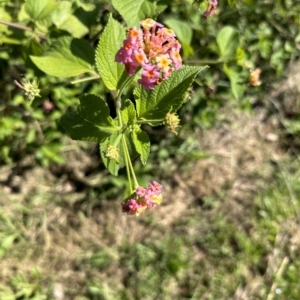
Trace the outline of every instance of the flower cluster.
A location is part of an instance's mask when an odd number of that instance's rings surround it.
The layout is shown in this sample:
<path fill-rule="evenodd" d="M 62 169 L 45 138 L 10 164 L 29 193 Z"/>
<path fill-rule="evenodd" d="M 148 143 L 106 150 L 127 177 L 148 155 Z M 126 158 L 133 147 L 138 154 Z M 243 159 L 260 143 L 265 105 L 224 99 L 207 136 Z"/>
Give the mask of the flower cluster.
<path fill-rule="evenodd" d="M 133 215 L 138 215 L 148 209 L 150 209 L 158 205 L 162 202 L 162 196 L 161 191 L 163 186 L 155 181 L 154 181 L 145 188 L 141 187 L 137 188 L 133 195 L 131 195 L 130 199 L 128 199 L 122 203 L 122 211 L 128 214 Z"/>
<path fill-rule="evenodd" d="M 142 76 L 138 81 L 144 88 L 149 90 L 154 88 L 156 85 L 169 78 L 172 72 L 182 67 L 182 60 L 179 52 L 181 48 L 180 43 L 176 40 L 176 36 L 173 30 L 166 28 L 161 24 L 149 18 L 140 22 L 142 30 L 135 27 L 128 29 L 128 36 L 126 40 L 124 40 L 123 45 L 117 53 L 114 61 L 124 64 L 126 72 L 132 77 L 141 67 L 143 69 Z"/>

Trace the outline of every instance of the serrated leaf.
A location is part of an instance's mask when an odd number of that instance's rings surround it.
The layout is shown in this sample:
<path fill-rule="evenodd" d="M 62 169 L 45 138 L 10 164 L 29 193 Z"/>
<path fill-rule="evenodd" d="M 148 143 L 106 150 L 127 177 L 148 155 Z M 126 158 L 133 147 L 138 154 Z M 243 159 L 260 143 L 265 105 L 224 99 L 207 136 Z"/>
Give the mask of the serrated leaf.
<path fill-rule="evenodd" d="M 101 142 L 110 135 L 108 132 L 103 131 L 97 126 L 85 120 L 81 117 L 75 112 L 71 112 L 66 114 L 61 117 L 60 123 L 67 132 L 72 139 L 77 140 L 96 142 Z"/>
<path fill-rule="evenodd" d="M 94 59 L 94 50 L 91 45 L 87 42 L 83 40 L 77 39 L 72 39 L 72 37 L 61 37 L 54 42 L 53 47 L 42 56 L 41 57 L 35 56 L 30 56 L 31 59 L 37 67 L 47 74 L 50 75 L 60 77 L 70 77 L 78 75 L 87 72 L 94 73 L 93 69 Z"/>
<path fill-rule="evenodd" d="M 80 104 L 77 109 L 77 112 L 79 116 L 88 121 L 101 127 L 105 131 L 107 127 L 107 130 L 110 133 L 115 126 L 113 120 L 110 116 L 109 108 L 106 102 L 101 97 L 91 94 L 84 94 L 79 97 L 80 101 Z"/>
<path fill-rule="evenodd" d="M 138 26 L 139 22 L 144 19 L 151 17 L 154 18 L 165 9 L 168 5 L 158 5 L 155 0 L 151 2 L 146 0 L 112 0 L 112 4 L 117 11 L 119 12 L 126 22 L 129 27 Z"/>
<path fill-rule="evenodd" d="M 205 69 L 207 67 L 185 66 L 178 70 L 173 72 L 171 76 L 168 80 L 164 81 L 153 90 L 146 90 L 140 86 L 134 90 L 134 95 L 135 95 L 137 111 L 139 118 L 147 121 L 153 126 L 162 125 L 165 115 L 169 112 L 176 112 L 180 108 L 186 97 L 186 94 L 188 89 L 199 72 Z"/>
<path fill-rule="evenodd" d="M 145 165 L 148 159 L 150 151 L 150 141 L 148 136 L 147 133 L 143 131 L 139 128 L 136 129 L 136 130 L 132 132 L 133 143 L 134 143 L 136 151 L 140 154 L 140 157 L 143 164 Z"/>
<path fill-rule="evenodd" d="M 122 117 L 123 122 L 126 124 L 130 125 L 134 125 L 136 122 L 136 112 L 135 108 L 133 104 L 130 100 L 129 101 L 128 99 L 123 102 L 122 103 L 121 111 Z"/>
<path fill-rule="evenodd" d="M 116 21 L 110 16 L 108 23 L 103 32 L 98 45 L 96 52 L 96 66 L 101 77 L 104 83 L 108 89 L 112 90 L 116 90 L 120 79 L 124 71 L 124 65 L 119 63 L 115 62 L 115 56 L 118 51 L 121 47 L 124 39 L 125 39 L 125 29 Z"/>
<path fill-rule="evenodd" d="M 89 94 L 85 94 L 80 97 L 80 104 L 78 107 L 77 112 L 68 113 L 63 116 L 60 121 L 61 124 L 68 133 L 72 139 L 79 140 L 83 140 L 97 142 L 101 142 L 111 134 L 119 129 L 114 125 L 112 118 L 109 115 L 109 110 L 104 100 L 97 96 Z"/>
<path fill-rule="evenodd" d="M 59 4 L 53 0 L 27 0 L 25 4 L 25 10 L 26 12 L 33 21 L 36 21 L 44 19 L 46 17 L 51 14 L 54 10 L 58 8 Z"/>
<path fill-rule="evenodd" d="M 220 53 L 220 57 L 222 61 L 227 61 L 234 58 L 239 44 L 239 36 L 237 30 L 230 26 L 224 26 L 219 32 L 216 39 L 219 47 Z"/>
<path fill-rule="evenodd" d="M 117 146 L 115 143 L 118 138 L 119 140 L 119 134 L 122 134 L 118 131 L 116 131 L 101 143 L 100 144 L 100 151 L 102 159 L 103 160 L 104 164 L 111 174 L 112 174 L 116 176 L 118 175 L 119 169 L 123 168 L 126 164 L 125 161 L 125 157 L 123 145 L 123 139 L 120 139 L 120 141 Z M 130 158 L 134 159 L 138 154 L 135 149 L 130 132 L 127 129 L 123 134 L 126 142 Z M 119 149 L 119 161 L 117 162 L 113 160 L 107 159 L 104 154 L 106 149 L 109 144 L 113 145 Z"/>

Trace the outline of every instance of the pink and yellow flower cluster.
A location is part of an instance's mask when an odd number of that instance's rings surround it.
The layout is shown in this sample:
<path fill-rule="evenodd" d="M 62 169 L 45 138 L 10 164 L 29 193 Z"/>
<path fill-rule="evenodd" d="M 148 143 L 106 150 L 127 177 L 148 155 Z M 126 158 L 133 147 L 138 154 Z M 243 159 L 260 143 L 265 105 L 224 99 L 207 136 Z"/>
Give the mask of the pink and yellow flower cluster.
<path fill-rule="evenodd" d="M 135 27 L 131 28 L 127 31 L 128 35 L 127 39 L 123 41 L 123 45 L 117 53 L 114 61 L 124 64 L 126 72 L 132 77 L 140 67 L 143 69 L 142 76 L 138 81 L 144 88 L 149 90 L 154 88 L 156 85 L 169 78 L 172 72 L 182 67 L 182 60 L 179 52 L 181 48 L 180 43 L 176 40 L 176 36 L 173 30 L 166 28 L 161 24 L 149 18 L 140 22 L 141 28 L 140 30 Z"/>
<path fill-rule="evenodd" d="M 122 211 L 128 214 L 133 215 L 138 215 L 146 210 L 150 209 L 158 205 L 162 202 L 162 196 L 161 191 L 163 186 L 155 181 L 151 182 L 146 188 L 140 187 L 138 187 L 132 196 L 127 200 L 122 203 Z"/>

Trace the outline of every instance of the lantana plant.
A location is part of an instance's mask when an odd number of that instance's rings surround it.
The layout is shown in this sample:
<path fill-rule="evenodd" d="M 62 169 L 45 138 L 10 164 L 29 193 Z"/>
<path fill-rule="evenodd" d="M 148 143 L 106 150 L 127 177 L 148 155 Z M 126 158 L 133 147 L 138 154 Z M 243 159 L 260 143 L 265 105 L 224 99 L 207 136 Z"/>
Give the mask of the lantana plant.
<path fill-rule="evenodd" d="M 80 97 L 80 104 L 76 112 L 67 113 L 61 120 L 62 125 L 73 139 L 78 139 L 99 142 L 103 161 L 106 167 L 113 175 L 117 175 L 120 168 L 126 167 L 130 194 L 122 204 L 122 211 L 131 215 L 137 215 L 160 204 L 162 200 L 162 185 L 154 181 L 144 188 L 140 186 L 137 180 L 132 162 L 135 157 L 139 156 L 143 164 L 146 164 L 150 150 L 150 141 L 146 132 L 140 127 L 144 124 L 155 126 L 164 124 L 171 130 L 175 132 L 179 124 L 179 119 L 175 113 L 183 103 L 187 95 L 187 91 L 201 69 L 201 67 L 183 66 L 180 54 L 181 46 L 175 35 L 174 31 L 151 19 L 147 19 L 140 22 L 140 28 L 134 27 L 126 30 L 111 17 L 100 39 L 96 54 L 96 65 L 100 75 L 107 88 L 111 90 L 114 100 L 117 118 L 112 118 L 106 101 L 97 95 L 85 94 Z M 123 99 L 123 90 L 130 84 L 135 84 L 134 99 Z"/>
<path fill-rule="evenodd" d="M 122 211 L 130 215 L 137 215 L 160 204 L 162 200 L 162 185 L 153 180 L 147 187 L 141 187 L 136 177 L 132 162 L 138 155 L 144 165 L 146 164 L 150 150 L 150 140 L 147 133 L 143 130 L 142 125 L 147 124 L 151 126 L 165 125 L 172 131 L 176 133 L 180 121 L 176 113 L 187 97 L 187 92 L 196 76 L 203 68 L 196 66 L 183 66 L 180 54 L 181 46 L 173 30 L 165 27 L 161 24 L 149 18 L 140 22 L 139 26 L 126 29 L 111 17 L 102 34 L 96 52 L 96 66 L 102 80 L 113 96 L 116 113 L 116 118 L 112 117 L 106 101 L 97 95 L 85 94 L 80 97 L 80 104 L 75 112 L 69 112 L 62 117 L 61 123 L 72 139 L 98 142 L 100 145 L 101 155 L 106 167 L 112 174 L 117 176 L 120 168 L 126 167 L 129 187 L 128 197 L 122 202 Z M 131 83 L 135 86 L 132 99 L 128 99 L 123 96 L 124 91 Z"/>

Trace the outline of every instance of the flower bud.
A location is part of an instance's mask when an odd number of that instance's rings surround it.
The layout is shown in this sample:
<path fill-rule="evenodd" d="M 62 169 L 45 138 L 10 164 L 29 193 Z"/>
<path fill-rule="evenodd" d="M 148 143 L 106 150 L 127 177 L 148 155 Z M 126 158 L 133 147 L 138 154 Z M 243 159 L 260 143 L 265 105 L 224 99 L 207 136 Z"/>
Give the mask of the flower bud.
<path fill-rule="evenodd" d="M 119 158 L 119 150 L 118 148 L 114 146 L 109 144 L 106 149 L 104 154 L 106 158 L 111 159 L 109 160 L 113 160 L 117 162 L 118 162 Z"/>
<path fill-rule="evenodd" d="M 176 134 L 177 134 L 176 128 L 177 129 L 179 127 L 180 121 L 179 117 L 174 113 L 168 113 L 165 118 L 165 120 L 164 122 L 168 129 L 169 129 Z"/>
<path fill-rule="evenodd" d="M 22 81 L 22 84 L 16 81 L 14 81 L 15 84 L 24 90 L 24 93 L 26 97 L 29 99 L 31 104 L 34 99 L 36 97 L 40 97 L 40 90 L 38 87 L 38 83 L 36 79 L 32 79 L 34 80 L 31 82 L 27 79 L 25 77 Z"/>

